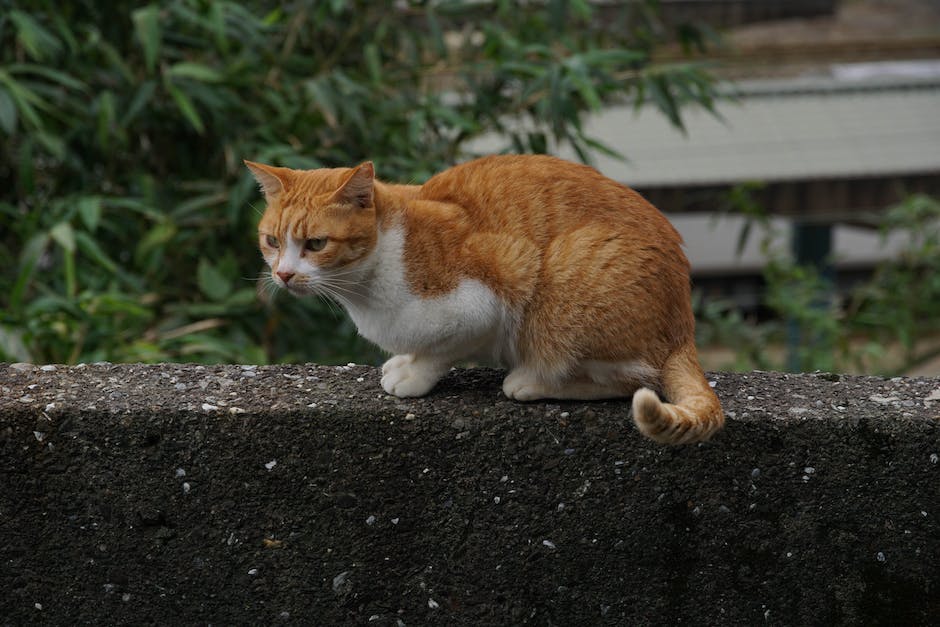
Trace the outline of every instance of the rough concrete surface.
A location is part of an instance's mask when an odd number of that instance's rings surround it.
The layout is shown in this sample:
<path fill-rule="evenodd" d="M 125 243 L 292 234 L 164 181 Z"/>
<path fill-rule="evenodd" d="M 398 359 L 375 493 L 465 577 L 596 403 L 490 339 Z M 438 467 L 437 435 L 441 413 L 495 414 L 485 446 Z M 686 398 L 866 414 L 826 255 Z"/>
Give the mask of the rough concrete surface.
<path fill-rule="evenodd" d="M 629 420 L 627 402 L 516 404 L 499 395 L 500 372 L 488 370 L 456 370 L 426 399 L 401 400 L 382 393 L 374 367 L 141 365 L 35 366 L 0 366 L 0 624 L 106 624 L 649 625 L 668 624 L 725 625 L 936 625 L 940 609 L 940 380 L 762 373 L 710 375 L 729 417 L 727 428 L 708 443 L 669 449 L 641 438 Z"/>

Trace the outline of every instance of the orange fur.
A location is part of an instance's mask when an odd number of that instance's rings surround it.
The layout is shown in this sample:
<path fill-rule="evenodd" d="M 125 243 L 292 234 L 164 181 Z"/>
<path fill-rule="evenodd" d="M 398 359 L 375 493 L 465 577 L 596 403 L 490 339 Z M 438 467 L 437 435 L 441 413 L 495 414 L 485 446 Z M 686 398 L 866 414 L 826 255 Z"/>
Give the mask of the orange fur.
<path fill-rule="evenodd" d="M 396 225 L 404 230 L 403 264 L 409 289 L 417 298 L 432 299 L 453 293 L 464 280 L 473 279 L 488 287 L 515 316 L 511 376 L 524 379 L 515 398 L 560 397 L 597 398 L 634 395 L 634 418 L 641 432 L 661 442 L 680 443 L 706 439 L 723 425 L 723 413 L 698 364 L 694 342 L 694 321 L 690 302 L 689 265 L 681 249 L 681 238 L 663 215 L 636 192 L 605 177 L 592 168 L 545 156 L 493 156 L 458 165 L 431 178 L 422 186 L 392 185 L 374 180 L 371 162 L 353 169 L 289 170 L 247 162 L 264 189 L 269 205 L 259 226 L 259 241 L 267 260 L 280 253 L 266 249 L 266 237 L 327 238 L 329 243 L 322 251 L 308 252 L 316 266 L 327 268 L 353 266 L 370 253 L 380 233 Z M 664 403 L 645 386 L 652 386 L 672 403 Z"/>

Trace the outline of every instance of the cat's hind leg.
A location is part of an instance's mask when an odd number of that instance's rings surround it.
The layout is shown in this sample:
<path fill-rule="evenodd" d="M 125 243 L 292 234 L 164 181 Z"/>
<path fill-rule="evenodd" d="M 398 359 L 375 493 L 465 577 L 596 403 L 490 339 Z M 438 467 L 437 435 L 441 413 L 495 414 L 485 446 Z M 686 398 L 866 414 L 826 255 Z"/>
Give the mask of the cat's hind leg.
<path fill-rule="evenodd" d="M 509 398 L 520 401 L 529 401 L 548 398 L 555 399 L 586 400 L 596 400 L 629 397 L 639 388 L 650 384 L 655 376 L 655 371 L 641 362 L 612 362 L 583 361 L 571 373 L 563 376 L 546 376 L 535 369 L 519 366 L 510 371 L 503 383 L 503 392 Z"/>
<path fill-rule="evenodd" d="M 530 401 L 545 399 L 594 400 L 616 398 L 628 396 L 635 390 L 619 386 L 596 382 L 585 379 L 571 379 L 554 382 L 547 381 L 538 377 L 534 372 L 523 369 L 514 369 L 503 381 L 503 392 L 508 398 L 519 401 Z"/>
<path fill-rule="evenodd" d="M 434 357 L 411 354 L 399 354 L 386 361 L 382 368 L 383 375 L 381 381 L 383 389 L 389 394 L 400 397 L 417 397 L 426 395 L 448 370 L 450 366 L 449 362 Z"/>
<path fill-rule="evenodd" d="M 583 379 L 550 382 L 540 378 L 534 372 L 520 368 L 511 371 L 503 381 L 503 392 L 508 398 L 519 401 L 530 401 L 545 399 L 597 400 L 629 396 L 630 392 L 618 386 L 614 386 Z"/>

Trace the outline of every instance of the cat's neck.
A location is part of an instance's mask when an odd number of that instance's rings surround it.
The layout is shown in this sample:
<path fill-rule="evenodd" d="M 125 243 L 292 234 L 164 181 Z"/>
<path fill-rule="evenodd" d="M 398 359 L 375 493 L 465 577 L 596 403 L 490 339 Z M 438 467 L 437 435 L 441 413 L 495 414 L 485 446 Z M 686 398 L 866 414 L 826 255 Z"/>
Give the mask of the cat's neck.
<path fill-rule="evenodd" d="M 387 227 L 380 226 L 378 230 L 376 244 L 373 250 L 360 266 L 355 282 L 355 288 L 351 288 L 340 302 L 361 329 L 363 324 L 376 321 L 376 311 L 389 313 L 399 311 L 407 302 L 409 295 L 405 277 L 405 270 L 403 262 L 404 233 L 399 219 L 393 215 L 389 217 Z"/>
<path fill-rule="evenodd" d="M 374 202 L 377 220 L 380 230 L 386 230 L 398 222 L 398 218 L 405 212 L 408 201 L 417 197 L 420 186 L 383 183 L 376 181 L 374 185 Z"/>
<path fill-rule="evenodd" d="M 407 293 L 403 260 L 404 238 L 404 216 L 408 212 L 411 201 L 417 198 L 420 186 L 391 184 L 376 181 L 374 187 L 374 204 L 376 212 L 377 237 L 374 249 L 360 267 L 357 278 L 358 285 L 354 293 L 347 294 L 344 305 L 351 315 L 356 318 L 356 313 L 377 308 L 397 308 L 402 306 L 402 300 Z"/>

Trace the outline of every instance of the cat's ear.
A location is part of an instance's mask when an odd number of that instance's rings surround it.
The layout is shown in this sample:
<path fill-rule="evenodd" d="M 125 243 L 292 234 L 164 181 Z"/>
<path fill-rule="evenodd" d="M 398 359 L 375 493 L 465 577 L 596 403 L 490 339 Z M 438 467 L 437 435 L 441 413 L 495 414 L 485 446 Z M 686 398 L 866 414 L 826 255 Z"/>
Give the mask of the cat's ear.
<path fill-rule="evenodd" d="M 341 186 L 334 194 L 333 200 L 340 203 L 353 205 L 359 208 L 372 207 L 374 198 L 374 168 L 372 162 L 365 162 L 353 169 Z"/>
<path fill-rule="evenodd" d="M 260 185 L 263 192 L 266 198 L 272 198 L 276 196 L 287 188 L 292 172 L 289 168 L 270 166 L 245 160 L 244 162 Z"/>

